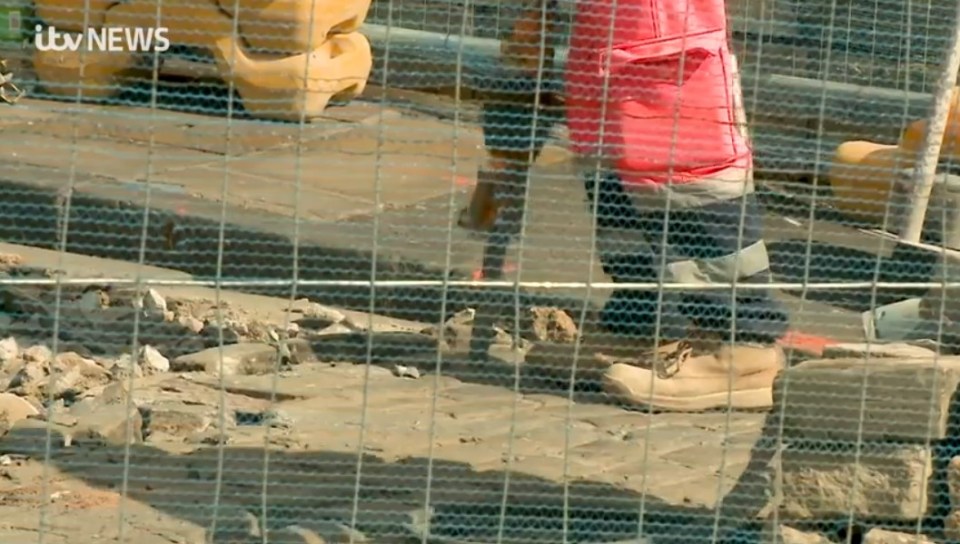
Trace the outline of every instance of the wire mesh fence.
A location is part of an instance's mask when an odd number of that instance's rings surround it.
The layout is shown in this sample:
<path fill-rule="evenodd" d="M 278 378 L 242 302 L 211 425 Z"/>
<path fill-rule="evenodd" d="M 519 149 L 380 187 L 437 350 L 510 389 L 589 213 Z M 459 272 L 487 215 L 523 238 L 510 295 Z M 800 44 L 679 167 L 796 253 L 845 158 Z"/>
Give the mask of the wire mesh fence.
<path fill-rule="evenodd" d="M 578 1 L 362 0 L 0 0 L 1 107 L 0 306 L 0 542 L 447 542 L 451 543 L 948 542 L 960 539 L 960 467 L 953 398 L 960 383 L 956 258 L 960 247 L 956 168 L 956 3 L 913 0 Z"/>

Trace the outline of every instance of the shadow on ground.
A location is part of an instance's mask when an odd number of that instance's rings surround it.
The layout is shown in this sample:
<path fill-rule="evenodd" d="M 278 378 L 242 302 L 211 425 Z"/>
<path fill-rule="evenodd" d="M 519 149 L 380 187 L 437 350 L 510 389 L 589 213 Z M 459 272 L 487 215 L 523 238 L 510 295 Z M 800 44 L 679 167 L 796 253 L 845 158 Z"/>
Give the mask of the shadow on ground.
<path fill-rule="evenodd" d="M 798 239 L 771 242 L 768 246 L 771 268 L 777 282 L 824 282 L 872 282 L 876 280 L 891 282 L 931 281 L 936 258 L 921 252 L 899 252 L 890 258 L 882 258 L 873 253 L 817 241 L 810 242 L 808 258 L 807 241 Z M 903 289 L 877 290 L 866 288 L 865 289 L 827 290 L 810 289 L 806 293 L 807 298 L 857 312 L 866 311 L 872 307 L 924 294 L 925 289 Z M 801 296 L 801 291 L 789 291 L 796 296 Z"/>
<path fill-rule="evenodd" d="M 524 474 L 499 471 L 478 472 L 466 464 L 419 457 L 388 463 L 373 455 L 319 451 L 273 450 L 266 456 L 263 449 L 254 447 L 211 447 L 178 456 L 147 445 L 135 445 L 128 449 L 103 447 L 86 449 L 79 447 L 52 452 L 50 462 L 60 470 L 91 485 L 120 492 L 126 488 L 128 497 L 201 527 L 209 527 L 215 515 L 219 527 L 239 524 L 237 508 L 223 508 L 216 514 L 213 505 L 235 505 L 259 517 L 271 530 L 298 523 L 307 527 L 329 520 L 350 524 L 356 509 L 356 527 L 377 542 L 403 542 L 412 535 L 406 526 L 411 512 L 423 511 L 428 495 L 433 517 L 430 529 L 432 536 L 469 542 L 493 542 L 502 524 L 503 543 L 561 543 L 565 523 L 570 543 L 601 543 L 634 539 L 639 529 L 659 543 L 709 542 L 714 531 L 716 511 L 704 508 L 670 506 L 657 499 L 593 481 L 573 481 L 567 486 Z M 736 533 L 725 542 L 759 542 L 759 528 L 736 521 L 748 517 L 742 514 L 721 521 L 721 526 Z M 14 433 L 4 439 L 41 458 L 45 439 L 43 429 L 36 434 Z M 272 433 L 274 443 L 283 443 L 284 435 L 279 431 Z"/>

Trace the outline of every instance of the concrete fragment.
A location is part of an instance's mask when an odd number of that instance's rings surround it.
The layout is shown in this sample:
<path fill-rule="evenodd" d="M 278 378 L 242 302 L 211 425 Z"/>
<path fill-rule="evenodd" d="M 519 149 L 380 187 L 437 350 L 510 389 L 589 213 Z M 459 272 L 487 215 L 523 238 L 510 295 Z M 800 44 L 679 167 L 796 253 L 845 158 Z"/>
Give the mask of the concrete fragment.
<path fill-rule="evenodd" d="M 339 335 L 350 334 L 354 332 L 352 329 L 342 324 L 338 323 L 330 326 L 323 329 L 316 334 L 319 336 L 324 336 L 328 335 L 333 336 Z"/>
<path fill-rule="evenodd" d="M 7 366 L 18 359 L 20 355 L 19 345 L 14 337 L 8 337 L 0 340 L 0 370 L 6 370 Z"/>
<path fill-rule="evenodd" d="M 165 357 L 155 348 L 149 345 L 141 346 L 139 357 L 139 363 L 145 375 L 167 372 L 170 370 L 170 361 Z"/>
<path fill-rule="evenodd" d="M 826 346 L 823 351 L 823 359 L 852 358 L 904 358 L 908 359 L 917 358 L 932 358 L 937 355 L 936 351 L 913 344 L 903 343 L 842 343 Z"/>
<path fill-rule="evenodd" d="M 0 271 L 7 271 L 22 266 L 25 262 L 23 257 L 19 254 L 0 252 Z"/>
<path fill-rule="evenodd" d="M 36 393 L 36 389 L 39 385 L 47 376 L 47 368 L 41 363 L 34 361 L 25 361 L 16 372 L 7 385 L 7 389 L 20 391 L 26 394 L 28 390 L 31 393 Z"/>
<path fill-rule="evenodd" d="M 145 435 L 152 435 L 161 434 L 170 436 L 187 437 L 195 433 L 205 432 L 210 426 L 215 415 L 215 410 L 208 406 L 189 404 L 179 401 L 159 401 L 146 406 L 141 410 L 145 420 Z"/>
<path fill-rule="evenodd" d="M 847 515 L 868 516 L 875 519 L 915 520 L 928 514 L 932 467 L 932 453 L 929 447 L 911 445 L 863 444 L 858 456 L 854 445 L 833 445 L 812 441 L 804 444 L 792 444 L 782 453 L 782 506 L 783 519 L 820 519 Z"/>
<path fill-rule="evenodd" d="M 39 391 L 43 395 L 49 395 L 55 398 L 61 398 L 69 396 L 74 397 L 92 388 L 108 383 L 111 377 L 110 372 L 100 366 L 93 361 L 85 358 L 74 352 L 66 352 L 57 355 L 51 366 L 51 374 L 48 379 L 49 383 L 45 391 Z"/>
<path fill-rule="evenodd" d="M 31 403 L 16 395 L 9 393 L 0 393 L 0 435 L 4 434 L 18 422 L 31 416 L 39 415 L 40 412 Z"/>
<path fill-rule="evenodd" d="M 125 402 L 129 399 L 129 384 L 125 381 L 112 381 L 107 384 L 93 388 L 83 393 L 79 398 L 72 406 L 73 408 L 78 404 L 94 404 L 98 405 L 115 404 Z"/>
<path fill-rule="evenodd" d="M 960 541 L 960 510 L 954 510 L 946 516 L 944 520 L 944 534 L 950 542 Z"/>
<path fill-rule="evenodd" d="M 221 348 L 216 347 L 175 358 L 171 364 L 171 369 L 176 372 L 190 372 L 203 371 L 218 374 L 222 371 L 224 376 L 239 375 L 258 375 L 272 373 L 277 365 L 277 347 L 269 344 L 261 343 L 239 343 L 241 344 L 226 345 Z M 292 355 L 288 360 L 280 361 L 282 365 L 315 360 L 310 343 L 304 340 L 295 339 L 283 342 Z"/>
<path fill-rule="evenodd" d="M 345 314 L 338 309 L 316 303 L 310 303 L 304 308 L 302 313 L 304 317 L 303 321 L 312 328 L 324 328 L 331 325 L 343 322 L 346 318 Z"/>
<path fill-rule="evenodd" d="M 67 445 L 119 445 L 134 444 L 142 442 L 143 422 L 140 412 L 134 407 L 128 410 L 127 405 L 123 404 L 102 405 L 94 409 L 86 409 L 78 410 L 76 406 L 70 411 L 70 415 L 76 417 L 76 425 L 70 429 Z"/>
<path fill-rule="evenodd" d="M 192 316 L 186 315 L 182 315 L 177 318 L 178 323 L 195 334 L 199 334 L 204 328 L 204 323 L 200 320 Z"/>
<path fill-rule="evenodd" d="M 134 378 L 138 378 L 143 377 L 143 372 L 141 367 L 135 359 L 129 354 L 125 353 L 118 357 L 109 370 L 113 380 L 128 381 L 132 374 Z"/>
<path fill-rule="evenodd" d="M 294 427 L 294 420 L 290 415 L 283 411 L 278 409 L 271 409 L 264 412 L 263 417 L 264 422 L 268 427 L 283 429 L 289 429 Z"/>
<path fill-rule="evenodd" d="M 401 378 L 418 379 L 422 376 L 421 375 L 418 368 L 413 366 L 398 365 L 394 365 L 393 371 L 394 375 Z"/>
<path fill-rule="evenodd" d="M 866 533 L 863 540 L 863 544 L 934 544 L 934 541 L 922 534 L 895 532 L 879 529 L 872 529 Z"/>
<path fill-rule="evenodd" d="M 53 354 L 50 348 L 44 345 L 33 345 L 22 352 L 22 357 L 27 362 L 48 363 L 53 359 Z"/>
<path fill-rule="evenodd" d="M 951 401 L 960 383 L 960 357 L 904 359 L 896 358 L 819 360 L 805 362 L 783 371 L 774 383 L 774 406 L 785 406 L 782 416 L 785 437 L 845 442 L 898 440 L 920 442 L 945 438 Z"/>
<path fill-rule="evenodd" d="M 75 396 L 89 389 L 107 383 L 111 374 L 91 360 L 85 358 L 74 352 L 66 352 L 57 355 L 54 360 L 43 363 L 36 361 L 24 362 L 9 383 L 9 389 L 19 394 L 40 398 L 51 397 L 55 399 Z"/>
<path fill-rule="evenodd" d="M 564 344 L 573 343 L 577 337 L 578 329 L 573 319 L 563 310 L 553 307 L 531 307 L 528 311 L 527 321 L 528 319 L 527 332 L 531 335 L 533 340 L 547 342 Z"/>
<path fill-rule="evenodd" d="M 960 456 L 955 456 L 947 463 L 947 480 L 950 504 L 953 509 L 960 510 Z"/>
<path fill-rule="evenodd" d="M 236 324 L 225 321 L 221 321 L 214 319 L 209 319 L 204 322 L 204 325 L 200 333 L 203 337 L 206 345 L 209 347 L 219 346 L 221 342 L 226 346 L 236 344 L 242 340 L 240 332 L 237 331 Z"/>
<path fill-rule="evenodd" d="M 300 327 L 297 323 L 291 322 L 286 325 L 286 333 L 288 338 L 296 338 L 300 333 Z"/>
<path fill-rule="evenodd" d="M 165 298 L 156 290 L 151 288 L 146 291 L 140 301 L 139 306 L 143 311 L 146 316 L 162 319 L 164 319 L 165 315 L 168 310 Z"/>
<path fill-rule="evenodd" d="M 76 305 L 79 310 L 85 314 L 94 314 L 109 306 L 109 297 L 105 291 L 98 289 L 89 289 L 82 294 L 76 301 Z"/>

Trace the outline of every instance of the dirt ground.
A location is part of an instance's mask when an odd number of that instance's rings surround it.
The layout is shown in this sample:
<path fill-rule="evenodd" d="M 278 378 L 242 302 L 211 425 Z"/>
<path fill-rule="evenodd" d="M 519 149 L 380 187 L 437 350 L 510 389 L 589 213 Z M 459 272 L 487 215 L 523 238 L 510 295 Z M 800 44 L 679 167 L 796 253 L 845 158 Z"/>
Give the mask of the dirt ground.
<path fill-rule="evenodd" d="M 330 309 L 311 303 L 195 287 L 156 287 L 172 315 L 154 317 L 178 326 L 217 298 L 233 315 L 230 331 L 254 322 L 274 331 L 298 322 L 297 340 L 307 340 L 310 347 L 273 373 L 274 360 L 249 355 L 251 347 L 273 353 L 271 345 L 253 340 L 224 348 L 225 361 L 242 358 L 248 366 L 203 367 L 212 355 L 171 357 L 166 366 L 140 353 L 132 368 L 121 347 L 83 352 L 92 331 L 75 324 L 74 312 L 110 312 L 126 308 L 114 292 L 113 305 L 86 307 L 82 295 L 64 294 L 59 327 L 74 336 L 72 348 L 64 341 L 55 357 L 22 335 L 19 357 L 11 357 L 0 342 L 8 393 L 0 393 L 0 414 L 20 406 L 30 417 L 14 421 L 0 441 L 0 538 L 4 542 L 84 542 L 200 543 L 215 518 L 219 534 L 252 515 L 273 532 L 293 524 L 310 527 L 333 541 L 347 534 L 341 525 L 353 527 L 372 542 L 416 541 L 416 518 L 427 503 L 434 510 L 434 534 L 484 540 L 502 518 L 509 539 L 560 540 L 554 511 L 569 503 L 575 541 L 614 541 L 635 533 L 639 508 L 663 516 L 679 516 L 710 527 L 718 497 L 730 489 L 746 466 L 763 420 L 762 414 L 653 415 L 628 411 L 589 391 L 568 392 L 560 383 L 503 364 L 480 367 L 433 343 L 422 331 L 430 325 Z M 20 256 L 16 270 L 48 270 L 56 265 L 70 277 L 182 279 L 183 273 L 117 262 L 6 244 L 3 254 Z M 374 364 L 359 364 L 355 341 L 369 330 Z M 588 508 L 604 510 L 609 523 L 590 522 Z M 84 370 L 66 386 L 64 381 L 77 366 Z M 543 509 L 539 521 L 528 518 L 532 507 Z M 159 350 L 170 353 L 174 333 Z M 509 508 L 501 519 L 500 506 L 506 495 Z M 7 286 L 7 298 L 24 294 Z M 144 331 L 154 318 L 142 314 Z M 45 294 L 40 291 L 33 303 L 43 304 Z M 193 335 L 185 326 L 177 335 Z M 194 300 L 190 307 L 174 301 Z"/>
<path fill-rule="evenodd" d="M 184 285 L 156 286 L 153 293 L 134 293 L 105 281 L 87 288 L 4 284 L 0 329 L 14 332 L 16 352 L 0 337 L 6 391 L 0 391 L 0 413 L 18 413 L 0 443 L 0 542 L 200 542 L 214 525 L 221 542 L 244 542 L 250 516 L 279 543 L 278 530 L 294 524 L 313 527 L 329 541 L 360 540 L 345 525 L 374 542 L 418 541 L 429 511 L 431 535 L 454 541 L 563 542 L 564 519 L 569 543 L 620 542 L 642 531 L 679 544 L 706 541 L 718 517 L 715 508 L 746 468 L 763 426 L 763 414 L 644 414 L 610 404 L 590 386 L 571 393 L 562 380 L 524 371 L 508 363 L 477 367 L 438 343 L 434 330 L 477 298 L 467 290 L 378 288 L 372 318 L 369 288 L 304 288 L 292 307 L 288 287 L 260 290 L 276 296 Z M 146 109 L 91 107 L 25 100 L 0 121 L 3 136 L 0 216 L 18 218 L 0 225 L 0 238 L 24 244 L 0 250 L 21 257 L 24 278 L 89 277 L 167 279 L 290 280 L 295 265 L 300 278 L 405 280 L 469 276 L 479 263 L 480 243 L 450 226 L 450 218 L 467 197 L 483 151 L 477 126 L 366 100 L 331 110 L 331 117 L 304 128 L 159 111 L 145 129 Z M 560 146 L 550 145 L 531 176 L 530 229 L 507 277 L 546 282 L 602 280 L 597 263 L 590 260 L 590 224 L 580 182 Z M 765 227 L 775 275 L 782 282 L 860 280 L 873 272 L 878 248 L 854 229 L 834 223 L 807 224 L 807 210 L 780 208 L 765 215 Z M 863 337 L 860 314 L 873 299 L 863 292 L 781 293 L 799 331 L 853 340 Z M 525 302 L 576 309 L 603 296 L 578 290 L 523 293 Z M 68 237 L 61 240 L 66 194 L 72 195 Z M 222 359 L 216 347 L 221 339 L 230 346 Z M 43 250 L 65 243 L 68 253 Z M 764 487 L 745 491 L 762 499 Z"/>

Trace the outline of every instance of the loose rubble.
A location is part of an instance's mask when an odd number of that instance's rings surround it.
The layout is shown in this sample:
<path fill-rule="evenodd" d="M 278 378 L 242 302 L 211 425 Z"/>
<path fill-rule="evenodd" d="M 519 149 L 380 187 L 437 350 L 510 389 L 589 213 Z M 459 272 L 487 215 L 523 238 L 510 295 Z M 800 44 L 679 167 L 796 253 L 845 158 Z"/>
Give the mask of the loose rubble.
<path fill-rule="evenodd" d="M 578 327 L 569 314 L 559 308 L 549 307 L 532 307 L 528 309 L 527 322 L 527 327 L 532 340 L 536 341 L 565 344 L 574 343 L 578 335 Z"/>
<path fill-rule="evenodd" d="M 295 427 L 295 419 L 265 401 L 215 391 L 184 379 L 179 375 L 204 374 L 219 378 L 285 373 L 300 364 L 324 360 L 364 362 L 372 341 L 374 361 L 390 361 L 398 377 L 416 379 L 420 373 L 413 363 L 420 353 L 436 354 L 437 341 L 423 331 L 426 325 L 343 311 L 304 298 L 295 302 L 287 318 L 267 320 L 245 309 L 206 299 L 169 296 L 161 289 L 118 288 L 110 285 L 62 286 L 59 304 L 51 287 L 0 286 L 0 315 L 10 317 L 9 332 L 0 339 L 0 453 L 32 454 L 44 448 L 46 429 L 53 430 L 55 448 L 148 442 L 212 444 L 230 440 L 225 433 L 240 426 L 270 428 L 281 436 Z M 49 276 L 49 271 L 19 270 L 19 261 L 8 259 L 7 274 Z M 60 335 L 56 342 L 51 341 L 55 322 Z M 134 337 L 139 347 L 131 352 Z"/>
<path fill-rule="evenodd" d="M 422 362 L 469 344 L 474 312 L 462 310 L 438 327 L 337 309 L 309 300 L 296 301 L 291 312 L 268 318 L 237 306 L 205 300 L 180 298 L 161 288 L 140 291 L 103 286 L 82 290 L 65 289 L 62 312 L 58 314 L 47 290 L 4 286 L 0 309 L 12 316 L 11 332 L 0 339 L 0 461 L 59 454 L 68 459 L 95 459 L 87 450 L 122 464 L 124 450 L 140 455 L 161 449 L 166 452 L 224 451 L 235 454 L 244 448 L 306 450 L 308 440 L 314 449 L 355 451 L 354 447 L 317 433 L 307 436 L 305 429 L 316 429 L 328 415 L 306 403 L 297 406 L 297 383 L 305 373 L 329 369 L 318 360 L 342 364 L 376 362 L 384 383 L 410 390 L 430 385 L 413 381 L 421 377 Z M 263 538 L 271 542 L 367 542 L 366 536 L 340 523 L 293 518 L 262 529 L 249 504 L 221 511 L 210 542 L 243 542 Z M 558 308 L 536 308 L 524 315 L 519 332 L 508 322 L 498 331 L 497 344 L 512 346 L 519 334 L 521 347 L 531 341 L 572 342 L 578 333 L 572 317 Z M 340 383 L 324 384 L 319 385 L 344 414 L 363 401 Z M 259 396 L 244 387 L 255 379 L 288 385 L 284 394 Z M 228 460 L 229 468 L 258 478 L 262 472 L 256 452 L 248 461 Z M 205 482 L 216 480 L 215 465 L 190 466 L 190 477 Z M 276 486 L 292 485 L 282 478 L 300 479 L 300 467 L 286 474 L 278 470 Z M 162 477 L 135 475 L 136 486 Z M 374 397 L 391 408 L 390 399 L 379 391 Z M 61 336 L 52 342 L 52 323 L 57 322 Z M 238 497 L 244 493 L 225 488 L 224 496 Z M 304 456 L 303 474 L 313 470 Z M 49 432 L 53 451 L 46 451 Z"/>

